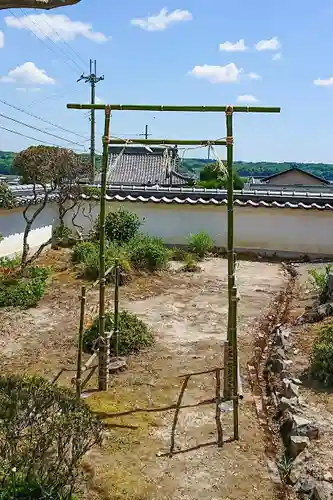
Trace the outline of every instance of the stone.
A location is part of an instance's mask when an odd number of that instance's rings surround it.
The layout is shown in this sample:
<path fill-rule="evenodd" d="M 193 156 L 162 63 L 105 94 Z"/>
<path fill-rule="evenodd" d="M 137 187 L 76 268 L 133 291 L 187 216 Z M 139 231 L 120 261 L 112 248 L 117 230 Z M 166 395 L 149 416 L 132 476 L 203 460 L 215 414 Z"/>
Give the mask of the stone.
<path fill-rule="evenodd" d="M 286 336 L 280 328 L 279 328 L 276 334 L 275 340 L 275 344 L 283 348 L 287 348 L 288 346 L 288 336 Z"/>
<path fill-rule="evenodd" d="M 111 374 L 119 372 L 127 369 L 127 363 L 126 358 L 120 357 L 112 357 L 114 358 L 110 358 L 109 365 L 109 373 Z"/>
<path fill-rule="evenodd" d="M 297 378 L 292 378 L 294 379 L 291 379 L 294 384 L 298 385 L 302 385 L 302 381 L 301 380 Z"/>
<path fill-rule="evenodd" d="M 268 458 L 267 462 L 267 466 L 269 475 L 272 482 L 277 485 L 281 485 L 282 483 L 279 471 L 276 462 L 273 460 L 269 460 Z"/>
<path fill-rule="evenodd" d="M 294 398 L 289 398 L 283 397 L 280 399 L 279 406 L 279 410 L 283 412 L 288 411 L 292 412 L 290 413 L 295 413 L 298 409 L 298 401 L 296 397 Z"/>
<path fill-rule="evenodd" d="M 300 480 L 297 486 L 297 493 L 301 495 L 304 494 L 309 495 L 308 499 L 309 498 L 311 500 L 314 489 L 315 486 L 314 481 L 307 479 L 302 479 L 304 480 Z"/>
<path fill-rule="evenodd" d="M 299 349 L 294 349 L 293 353 L 295 356 L 298 355 L 299 351 Z"/>
<path fill-rule="evenodd" d="M 289 477 L 291 484 L 295 485 L 300 479 L 302 475 L 304 472 L 304 464 L 309 461 L 310 455 L 307 449 L 304 449 L 295 459 L 292 463 L 292 466 Z"/>
<path fill-rule="evenodd" d="M 316 425 L 305 418 L 301 416 L 297 415 L 293 415 L 293 428 L 292 433 L 293 435 L 302 436 L 306 436 L 311 440 L 320 438 L 319 437 L 319 429 Z"/>
<path fill-rule="evenodd" d="M 291 435 L 293 436 L 290 436 L 289 447 L 289 451 L 290 455 L 294 458 L 298 455 L 306 448 L 309 446 L 310 442 L 309 438 L 306 436 L 297 436 Z"/>
<path fill-rule="evenodd" d="M 278 358 L 273 358 L 268 361 L 267 366 L 272 372 L 276 374 L 281 373 L 284 369 L 285 365 L 283 360 Z"/>
<path fill-rule="evenodd" d="M 285 377 L 282 381 L 283 395 L 287 398 L 291 398 L 298 397 L 299 391 L 299 387 L 295 384 L 292 383 L 290 379 L 286 378 Z"/>
<path fill-rule="evenodd" d="M 317 311 L 318 319 L 323 319 L 332 315 L 333 313 L 333 304 L 331 303 L 325 303 L 327 304 L 323 304 L 317 307 Z"/>
<path fill-rule="evenodd" d="M 332 500 L 333 496 L 333 488 L 332 484 L 326 481 L 319 481 L 321 482 L 316 482 L 313 491 L 312 499 L 315 500 Z"/>

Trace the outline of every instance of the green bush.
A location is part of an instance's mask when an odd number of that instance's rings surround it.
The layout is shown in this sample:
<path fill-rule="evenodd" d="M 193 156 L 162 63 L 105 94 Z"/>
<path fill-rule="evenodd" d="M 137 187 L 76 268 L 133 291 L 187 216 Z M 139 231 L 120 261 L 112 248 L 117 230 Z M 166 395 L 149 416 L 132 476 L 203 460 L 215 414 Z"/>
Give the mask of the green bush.
<path fill-rule="evenodd" d="M 139 235 L 132 239 L 128 244 L 129 253 L 131 261 L 137 269 L 145 269 L 152 272 L 158 270 L 164 269 L 171 257 L 172 251 L 166 247 L 163 240 L 159 238 L 146 235 Z"/>
<path fill-rule="evenodd" d="M 322 328 L 319 333 L 314 343 L 311 358 L 311 374 L 314 379 L 322 382 L 325 386 L 329 386 L 333 384 L 333 324 L 331 324 Z"/>
<path fill-rule="evenodd" d="M 73 253 L 73 258 L 74 262 L 81 263 L 82 274 L 86 279 L 95 280 L 99 277 L 100 261 L 99 246 L 97 243 L 87 242 L 76 244 Z M 130 258 L 127 249 L 115 243 L 109 242 L 107 246 L 105 254 L 105 263 L 106 271 L 117 264 L 120 266 L 120 285 L 130 277 L 131 269 Z M 114 276 L 114 272 L 110 272 L 107 276 L 107 281 L 112 281 Z"/>
<path fill-rule="evenodd" d="M 38 377 L 22 377 L 15 375 L 0 376 L 0 472 L 2 485 L 0 500 L 14 499 L 29 500 L 45 499 L 54 500 L 72 500 L 78 483 L 80 462 L 90 448 L 101 443 L 103 425 L 92 414 L 88 407 L 82 400 L 78 399 L 73 391 L 58 386 Z M 13 487 L 18 490 L 13 495 Z"/>
<path fill-rule="evenodd" d="M 120 208 L 113 212 L 109 212 L 106 217 L 105 226 L 106 238 L 112 242 L 123 243 L 127 242 L 136 236 L 142 223 L 137 215 L 123 208 Z M 93 239 L 99 239 L 100 225 L 99 216 L 94 224 L 93 235 Z"/>
<path fill-rule="evenodd" d="M 75 242 L 75 240 L 72 234 L 72 231 L 66 226 L 62 224 L 61 224 L 54 228 L 52 235 L 53 239 L 52 244 L 54 248 L 63 247 L 68 247 L 72 246 Z"/>
<path fill-rule="evenodd" d="M 90 256 L 95 254 L 98 250 L 96 243 L 92 242 L 81 242 L 79 243 L 78 243 L 73 247 L 72 260 L 75 263 L 84 263 Z"/>
<path fill-rule="evenodd" d="M 328 297 L 328 278 L 331 273 L 333 268 L 332 264 L 329 264 L 325 266 L 325 268 L 320 270 L 316 269 L 313 269 L 309 271 L 310 278 L 310 282 L 314 290 L 318 293 L 319 297 L 321 303 L 325 303 Z"/>
<path fill-rule="evenodd" d="M 181 268 L 182 271 L 187 272 L 199 272 L 201 269 L 199 265 L 198 264 L 198 257 L 192 254 L 186 254 L 183 259 L 184 263 L 182 267 Z"/>
<path fill-rule="evenodd" d="M 207 233 L 203 231 L 195 234 L 191 234 L 188 240 L 188 245 L 191 251 L 196 254 L 200 258 L 204 258 L 206 254 L 212 250 L 214 245 L 214 241 L 211 236 Z"/>
<path fill-rule="evenodd" d="M 149 327 L 135 315 L 123 309 L 119 314 L 118 326 L 119 336 L 118 350 L 120 355 L 126 355 L 137 352 L 142 348 L 150 346 L 153 342 L 153 336 Z M 99 332 L 99 318 L 97 317 L 90 328 L 85 331 L 83 341 L 84 351 L 91 354 L 97 347 Z M 106 331 L 113 331 L 114 325 L 114 314 L 111 312 L 106 312 Z M 115 354 L 115 337 L 114 334 L 111 338 L 111 353 Z"/>
<path fill-rule="evenodd" d="M 0 208 L 10 209 L 11 208 L 15 207 L 16 203 L 15 202 L 15 197 L 12 191 L 6 183 L 0 181 Z"/>
<path fill-rule="evenodd" d="M 23 273 L 22 273 L 13 268 L 7 268 L 8 273 L 4 272 L 4 268 L 0 269 L 0 307 L 18 306 L 25 308 L 36 306 L 45 293 L 47 279 L 50 273 L 49 268 L 35 267 L 25 269 Z"/>

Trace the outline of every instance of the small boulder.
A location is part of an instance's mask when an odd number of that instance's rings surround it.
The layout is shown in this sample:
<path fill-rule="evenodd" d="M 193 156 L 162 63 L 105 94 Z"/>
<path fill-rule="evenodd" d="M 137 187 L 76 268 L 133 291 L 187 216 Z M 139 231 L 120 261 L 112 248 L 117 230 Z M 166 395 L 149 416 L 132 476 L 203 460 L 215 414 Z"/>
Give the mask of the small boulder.
<path fill-rule="evenodd" d="M 283 395 L 287 398 L 297 398 L 299 393 L 299 388 L 296 384 L 292 383 L 290 379 L 286 378 L 285 377 L 282 381 Z"/>
<path fill-rule="evenodd" d="M 305 418 L 301 416 L 297 415 L 293 415 L 293 427 L 292 434 L 298 436 L 306 436 L 311 440 L 320 438 L 319 437 L 319 429 L 316 425 Z"/>
<path fill-rule="evenodd" d="M 306 436 L 297 436 L 291 435 L 293 436 L 290 436 L 289 447 L 289 451 L 290 455 L 294 458 L 298 455 L 306 448 L 309 446 L 310 442 L 309 438 Z"/>
<path fill-rule="evenodd" d="M 326 481 L 319 481 L 321 482 L 316 482 L 316 483 L 313 490 L 313 494 L 312 496 L 313 500 L 332 500 L 333 496 L 333 488 L 332 484 Z"/>
<path fill-rule="evenodd" d="M 283 397 L 280 399 L 279 406 L 279 410 L 283 412 L 288 411 L 292 413 L 296 413 L 298 410 L 298 401 L 296 397 L 294 398 L 289 398 Z"/>

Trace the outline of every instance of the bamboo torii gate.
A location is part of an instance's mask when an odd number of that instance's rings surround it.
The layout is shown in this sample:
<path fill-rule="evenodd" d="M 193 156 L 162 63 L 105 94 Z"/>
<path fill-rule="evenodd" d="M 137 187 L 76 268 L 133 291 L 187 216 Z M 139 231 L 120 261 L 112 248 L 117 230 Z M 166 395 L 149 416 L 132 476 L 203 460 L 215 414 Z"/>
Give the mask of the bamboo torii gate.
<path fill-rule="evenodd" d="M 224 365 L 227 378 L 227 386 L 230 390 L 230 398 L 233 402 L 234 426 L 234 437 L 238 440 L 238 355 L 237 332 L 237 289 L 235 275 L 234 228 L 234 199 L 233 176 L 233 113 L 280 113 L 280 107 L 217 106 L 126 105 L 116 104 L 107 105 L 103 104 L 67 104 L 67 109 L 96 110 L 104 110 L 105 114 L 104 135 L 102 140 L 103 146 L 100 210 L 100 268 L 99 285 L 100 289 L 99 296 L 99 334 L 101 339 L 99 351 L 99 369 L 98 374 L 99 390 L 107 390 L 109 375 L 108 365 L 110 342 L 109 336 L 105 332 L 105 226 L 108 154 L 109 144 L 119 144 L 119 140 L 112 140 L 110 136 L 111 111 L 142 111 L 165 112 L 206 112 L 225 113 L 226 123 L 226 140 L 183 140 L 161 139 L 124 139 L 120 142 L 125 145 L 130 143 L 168 145 L 198 145 L 207 146 L 212 145 L 227 146 L 227 209 L 228 213 L 227 220 L 228 293 L 228 317 L 227 340 L 229 348 L 229 361 L 228 366 Z"/>

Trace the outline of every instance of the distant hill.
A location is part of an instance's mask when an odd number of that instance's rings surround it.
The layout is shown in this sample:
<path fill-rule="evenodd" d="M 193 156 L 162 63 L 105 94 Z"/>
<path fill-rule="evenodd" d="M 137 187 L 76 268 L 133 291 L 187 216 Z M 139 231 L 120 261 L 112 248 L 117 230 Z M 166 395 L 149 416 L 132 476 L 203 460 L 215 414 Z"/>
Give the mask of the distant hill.
<path fill-rule="evenodd" d="M 302 169 L 308 172 L 328 180 L 333 180 L 333 164 L 317 163 L 319 164 L 311 163 L 303 163 L 287 162 L 283 163 L 269 162 L 244 162 L 238 161 L 233 163 L 241 177 L 265 177 L 288 169 L 293 166 L 297 166 Z M 214 160 L 190 158 L 184 158 L 182 161 L 182 169 L 186 170 L 192 173 L 199 175 L 200 171 L 204 168 L 206 164 L 214 162 Z"/>
<path fill-rule="evenodd" d="M 0 151 L 0 175 L 9 175 L 13 173 L 12 170 L 12 165 L 15 154 L 14 152 L 10 152 Z M 96 166 L 97 170 L 99 170 L 101 165 L 101 156 L 97 154 L 96 159 Z M 82 156 L 89 156 L 86 154 L 82 154 Z"/>
<path fill-rule="evenodd" d="M 241 177 L 265 177 L 282 171 L 296 165 L 300 168 L 317 176 L 333 181 L 333 164 L 320 163 L 316 164 L 312 163 L 297 163 L 287 162 L 283 163 L 269 162 L 243 162 L 239 161 L 234 163 L 235 166 L 238 172 Z M 211 163 L 215 160 L 211 160 L 199 158 L 184 158 L 181 162 L 181 169 L 183 172 L 187 172 L 198 175 L 207 163 Z M 11 167 L 15 153 L 0 151 L 0 175 L 11 175 Z M 98 171 L 101 165 L 101 156 L 96 156 L 96 165 Z"/>

